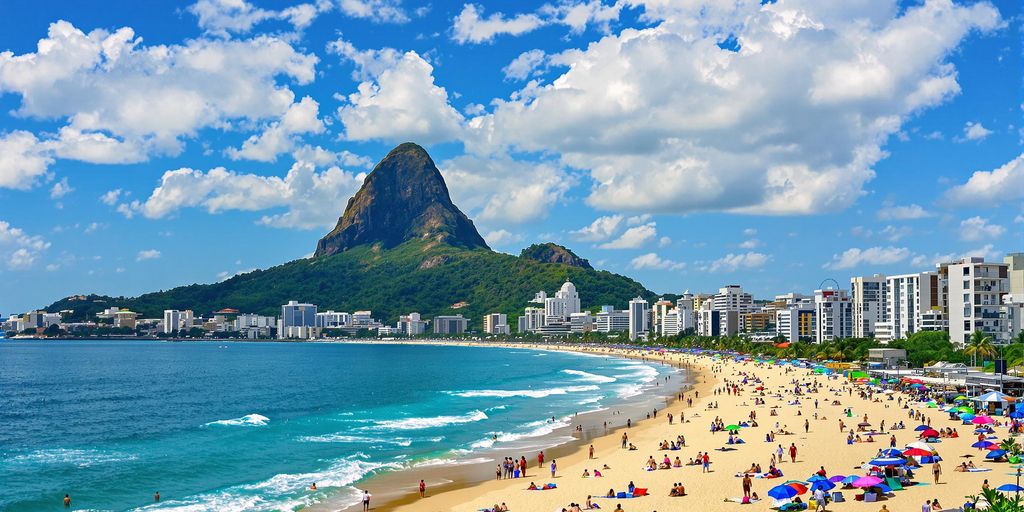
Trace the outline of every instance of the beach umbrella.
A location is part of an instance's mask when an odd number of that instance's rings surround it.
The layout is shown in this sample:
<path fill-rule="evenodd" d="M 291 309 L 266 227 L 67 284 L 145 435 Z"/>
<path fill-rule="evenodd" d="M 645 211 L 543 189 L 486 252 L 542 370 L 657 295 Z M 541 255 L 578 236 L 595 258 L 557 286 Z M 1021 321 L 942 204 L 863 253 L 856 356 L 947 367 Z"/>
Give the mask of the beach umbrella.
<path fill-rule="evenodd" d="M 797 494 L 802 494 L 806 493 L 808 489 L 806 485 L 800 482 L 791 482 L 784 484 L 790 487 L 797 491 Z"/>
<path fill-rule="evenodd" d="M 844 481 L 844 480 L 849 477 L 846 477 L 842 475 L 834 475 L 828 479 L 829 482 L 834 483 L 839 483 Z"/>
<path fill-rule="evenodd" d="M 863 488 L 875 486 L 883 482 L 880 478 L 872 476 L 865 476 L 859 478 L 852 482 L 853 487 Z"/>
<path fill-rule="evenodd" d="M 983 441 L 979 441 L 971 445 L 971 447 L 978 448 L 986 448 L 984 449 L 995 447 L 999 445 L 990 441 L 985 440 Z"/>
<path fill-rule="evenodd" d="M 914 448 L 918 448 L 934 453 L 937 451 L 930 445 L 926 443 L 921 441 L 916 441 L 918 442 L 913 442 L 906 445 L 906 449 Z"/>
<path fill-rule="evenodd" d="M 963 421 L 969 422 L 974 419 L 975 419 L 975 415 L 971 413 L 959 413 L 959 418 Z"/>
<path fill-rule="evenodd" d="M 997 449 L 989 452 L 986 456 L 987 459 L 997 459 L 1006 455 L 1006 450 Z"/>
<path fill-rule="evenodd" d="M 973 413 L 975 412 L 973 408 L 971 407 L 965 406 L 961 406 L 956 409 L 958 412 Z"/>
<path fill-rule="evenodd" d="M 906 454 L 895 448 L 890 448 L 882 451 L 880 455 L 887 457 L 900 457 Z"/>
<path fill-rule="evenodd" d="M 808 483 L 812 483 L 812 484 L 817 481 L 821 481 L 826 480 L 828 479 L 818 474 L 813 475 L 807 479 Z"/>
<path fill-rule="evenodd" d="M 939 437 L 939 433 L 935 430 L 931 429 L 923 431 L 920 435 L 920 437 L 925 438 L 935 438 Z"/>
<path fill-rule="evenodd" d="M 725 430 L 733 431 L 737 431 L 740 430 L 741 427 L 737 426 L 739 425 L 732 424 L 725 427 Z"/>
<path fill-rule="evenodd" d="M 876 486 L 880 489 L 883 494 L 886 493 L 892 492 L 892 489 L 887 485 L 883 483 L 881 483 Z"/>
<path fill-rule="evenodd" d="M 786 485 L 780 485 L 773 488 L 768 491 L 768 496 L 774 498 L 778 500 L 790 499 L 798 495 L 797 490 L 790 486 Z"/>
<path fill-rule="evenodd" d="M 905 464 L 906 462 L 904 459 L 896 457 L 880 457 L 882 458 L 877 458 L 870 461 L 870 465 L 881 466 L 896 466 Z"/>
<path fill-rule="evenodd" d="M 1008 414 L 1008 417 L 1015 419 L 1019 419 L 1024 418 L 1024 411 L 1018 410 L 1016 410 Z"/>
<path fill-rule="evenodd" d="M 1017 492 L 1024 491 L 1024 487 L 1014 484 L 1005 484 L 1000 486 L 995 490 L 1006 492 Z"/>
<path fill-rule="evenodd" d="M 929 464 L 937 462 L 943 460 L 938 454 L 933 454 L 928 456 L 923 456 L 913 457 L 921 464 Z"/>
<path fill-rule="evenodd" d="M 825 479 L 813 482 L 810 488 L 813 491 L 820 489 L 824 491 L 828 491 L 835 488 L 835 484 Z"/>
<path fill-rule="evenodd" d="M 841 482 L 841 483 L 846 484 L 851 484 L 860 478 L 859 476 L 855 475 L 845 476 Z"/>
<path fill-rule="evenodd" d="M 923 431 L 931 429 L 932 428 L 928 425 L 923 424 L 918 426 L 913 430 L 918 431 Z"/>
<path fill-rule="evenodd" d="M 967 400 L 967 397 L 963 395 L 960 395 L 954 398 L 954 401 L 958 401 Z"/>
<path fill-rule="evenodd" d="M 994 423 L 994 420 L 989 416 L 977 416 L 971 420 L 971 424 L 981 425 L 985 425 Z"/>
<path fill-rule="evenodd" d="M 936 402 L 932 401 L 931 401 L 927 403 L 927 407 L 930 408 L 937 408 L 938 406 Z"/>
<path fill-rule="evenodd" d="M 910 448 L 902 453 L 903 456 L 919 456 L 924 457 L 933 455 L 933 453 L 919 448 Z"/>

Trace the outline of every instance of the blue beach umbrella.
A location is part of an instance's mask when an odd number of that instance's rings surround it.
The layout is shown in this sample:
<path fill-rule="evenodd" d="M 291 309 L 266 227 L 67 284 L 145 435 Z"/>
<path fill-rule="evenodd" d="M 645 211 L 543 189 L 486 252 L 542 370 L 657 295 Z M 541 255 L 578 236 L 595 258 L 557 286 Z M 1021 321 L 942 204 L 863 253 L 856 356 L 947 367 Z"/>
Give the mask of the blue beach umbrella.
<path fill-rule="evenodd" d="M 1006 492 L 1017 492 L 1024 491 L 1024 487 L 1019 486 L 1015 484 L 1005 484 L 998 487 L 996 490 Z"/>
<path fill-rule="evenodd" d="M 913 430 L 918 431 L 924 431 L 930 429 L 931 427 L 927 425 L 923 424 L 918 426 Z"/>
<path fill-rule="evenodd" d="M 881 455 L 885 457 L 900 457 L 904 454 L 899 450 L 894 448 L 890 448 L 885 450 L 881 452 Z"/>
<path fill-rule="evenodd" d="M 844 485 L 851 484 L 860 478 L 858 475 L 851 475 L 846 477 L 840 482 L 844 484 Z"/>
<path fill-rule="evenodd" d="M 1024 411 L 1018 410 L 1016 410 L 1007 415 L 1011 418 L 1015 419 L 1019 419 L 1024 418 Z"/>
<path fill-rule="evenodd" d="M 903 465 L 907 462 L 904 459 L 895 457 L 880 457 L 882 458 L 877 458 L 870 461 L 870 464 L 878 466 L 896 466 Z"/>
<path fill-rule="evenodd" d="M 979 441 L 972 444 L 971 447 L 978 448 L 988 448 L 992 446 L 996 446 L 996 444 L 992 442 L 987 440 L 982 440 L 984 441 Z"/>
<path fill-rule="evenodd" d="M 827 480 L 827 478 L 822 476 L 818 474 L 815 474 L 806 480 L 810 483 L 821 480 Z"/>
<path fill-rule="evenodd" d="M 789 499 L 797 495 L 797 490 L 790 486 L 786 485 L 780 485 L 773 488 L 768 491 L 768 496 L 780 500 Z"/>
<path fill-rule="evenodd" d="M 1006 455 L 1006 451 L 1004 450 L 999 449 L 991 451 L 986 455 L 987 460 L 988 459 L 997 459 Z"/>
<path fill-rule="evenodd" d="M 810 489 L 813 491 L 820 489 L 824 491 L 828 491 L 835 488 L 835 484 L 826 480 L 817 480 L 812 483 Z"/>
<path fill-rule="evenodd" d="M 959 414 L 959 418 L 963 421 L 967 422 L 972 420 L 976 417 L 974 414 L 965 412 Z"/>

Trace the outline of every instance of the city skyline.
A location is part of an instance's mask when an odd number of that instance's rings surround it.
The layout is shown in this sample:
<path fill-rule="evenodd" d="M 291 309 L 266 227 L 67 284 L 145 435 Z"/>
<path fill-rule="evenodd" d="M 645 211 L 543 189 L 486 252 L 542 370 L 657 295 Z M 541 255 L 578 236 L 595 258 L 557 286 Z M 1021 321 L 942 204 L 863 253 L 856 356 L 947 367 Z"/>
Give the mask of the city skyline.
<path fill-rule="evenodd" d="M 1024 247 L 1024 157 L 1021 153 L 1020 6 L 1014 3 L 883 2 L 839 8 L 795 2 L 736 4 L 698 14 L 635 2 L 520 3 L 513 7 L 388 1 L 246 3 L 203 0 L 143 9 L 123 1 L 96 10 L 83 3 L 56 8 L 12 1 L 0 27 L 0 178 L 0 316 L 32 310 L 74 293 L 130 295 L 209 281 L 311 255 L 316 239 L 333 226 L 364 175 L 396 143 L 411 140 L 426 145 L 445 178 L 455 203 L 472 218 L 493 249 L 513 253 L 534 242 L 559 242 L 603 269 L 633 277 L 655 292 L 712 291 L 735 281 L 758 297 L 813 290 L 824 280 L 879 273 L 894 275 L 934 270 L 934 263 L 972 254 L 993 262 Z"/>

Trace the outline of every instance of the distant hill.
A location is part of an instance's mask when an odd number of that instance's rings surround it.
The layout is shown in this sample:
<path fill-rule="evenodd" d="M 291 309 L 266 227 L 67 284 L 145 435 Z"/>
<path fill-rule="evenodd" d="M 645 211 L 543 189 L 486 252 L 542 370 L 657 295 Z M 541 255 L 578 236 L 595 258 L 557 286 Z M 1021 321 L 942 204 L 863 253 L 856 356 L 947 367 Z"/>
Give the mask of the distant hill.
<path fill-rule="evenodd" d="M 146 317 L 160 317 L 164 309 L 191 309 L 201 316 L 228 307 L 242 311 L 278 316 L 281 305 L 292 299 L 317 304 L 321 310 L 372 310 L 375 317 L 392 324 L 400 314 L 416 311 L 426 316 L 449 313 L 464 313 L 478 329 L 480 316 L 495 311 L 517 317 L 538 290 L 556 291 L 567 278 L 576 284 L 584 309 L 610 304 L 623 309 L 629 300 L 639 295 L 651 300 L 657 297 L 631 278 L 593 269 L 587 261 L 558 244 L 540 244 L 529 247 L 518 257 L 490 250 L 469 219 L 451 201 L 444 181 L 424 149 L 408 142 L 395 148 L 367 177 L 361 190 L 350 200 L 336 228 L 318 242 L 315 257 L 239 275 L 218 283 L 190 285 L 134 297 L 72 296 L 48 306 L 46 311 L 75 310 L 71 319 L 85 319 L 110 306 L 128 307 Z"/>

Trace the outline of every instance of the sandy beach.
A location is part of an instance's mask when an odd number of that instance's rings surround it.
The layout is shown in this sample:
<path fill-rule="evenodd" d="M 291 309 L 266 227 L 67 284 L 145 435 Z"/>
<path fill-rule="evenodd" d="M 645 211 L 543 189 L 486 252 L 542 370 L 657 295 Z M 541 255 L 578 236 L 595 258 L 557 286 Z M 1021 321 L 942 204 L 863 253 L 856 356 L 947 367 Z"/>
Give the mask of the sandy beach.
<path fill-rule="evenodd" d="M 944 509 L 958 508 L 969 494 L 977 494 L 987 478 L 993 487 L 1016 480 L 1008 464 L 985 462 L 984 452 L 969 446 L 977 440 L 971 427 L 949 419 L 945 412 L 913 406 L 905 410 L 894 400 L 869 401 L 858 396 L 858 388 L 840 378 L 812 374 L 809 370 L 744 362 L 722 361 L 700 356 L 592 348 L 565 348 L 659 361 L 690 367 L 695 381 L 693 388 L 653 418 L 629 418 L 631 425 L 593 440 L 593 460 L 586 445 L 567 455 L 558 455 L 556 476 L 550 477 L 550 457 L 538 468 L 537 454 L 508 453 L 511 458 L 527 457 L 528 478 L 495 480 L 493 467 L 489 471 L 490 481 L 442 492 L 427 487 L 427 497 L 375 505 L 379 510 L 475 512 L 504 502 L 510 511 L 559 511 L 575 502 L 584 508 L 588 496 L 604 510 L 651 511 L 690 508 L 713 511 L 768 510 L 772 500 L 766 496 L 769 489 L 790 480 L 805 481 L 822 466 L 829 475 L 865 475 L 861 466 L 889 445 L 889 435 L 895 435 L 898 449 L 918 439 L 914 428 L 922 422 L 909 419 L 909 411 L 922 411 L 933 427 L 955 427 L 961 435 L 932 444 L 943 458 L 938 486 L 932 483 L 932 465 L 925 465 L 915 474 L 918 485 L 910 486 L 879 502 L 853 501 L 858 489 L 841 489 L 847 502 L 829 504 L 829 510 L 878 511 L 884 503 L 889 511 L 920 510 L 924 501 L 938 499 Z M 785 475 L 777 479 L 753 479 L 752 489 L 763 501 L 748 505 L 726 500 L 743 496 L 741 473 L 757 463 L 766 471 L 780 444 L 786 453 L 778 467 Z M 860 422 L 865 414 L 875 429 L 883 419 L 887 427 L 902 420 L 908 428 L 874 436 L 874 442 L 846 443 L 848 428 Z M 666 455 L 684 463 L 702 452 L 710 452 L 711 472 L 703 472 L 700 465 L 647 472 L 645 466 L 650 456 L 660 463 Z M 753 410 L 760 426 L 744 428 L 738 433 L 744 444 L 727 445 L 728 433 L 711 431 L 710 426 L 717 416 L 727 425 L 747 421 Z M 630 482 L 649 491 L 649 496 L 627 499 L 603 498 L 609 489 L 624 491 Z M 820 384 L 819 391 L 802 396 L 800 405 L 791 405 L 794 380 Z M 580 421 L 596 423 L 587 427 L 602 427 L 603 422 L 625 423 L 626 418 L 609 413 L 588 415 Z M 683 435 L 687 445 L 679 451 L 659 451 L 661 441 L 673 441 Z M 954 466 L 969 459 L 988 472 L 956 473 Z M 686 497 L 669 497 L 669 492 L 675 482 L 685 486 Z M 728 382 L 739 385 L 739 394 L 714 393 Z M 540 486 L 553 482 L 558 488 L 539 491 L 526 490 L 531 481 Z M 765 442 L 766 433 L 787 429 L 793 434 L 777 434 L 774 443 Z M 637 450 L 621 449 L 622 431 Z M 797 447 L 796 463 L 790 461 L 789 445 Z M 585 469 L 592 475 L 596 468 L 603 476 L 583 478 Z M 839 431 L 840 418 L 846 423 L 846 431 Z M 843 414 L 845 408 L 852 408 L 852 418 Z M 755 397 L 764 399 L 764 405 L 755 405 Z M 806 502 L 812 495 L 808 492 L 800 497 Z M 749 384 L 738 384 L 746 374 Z M 667 414 L 672 413 L 675 421 L 670 425 Z M 1005 434 L 1005 428 L 997 427 L 997 434 Z"/>

